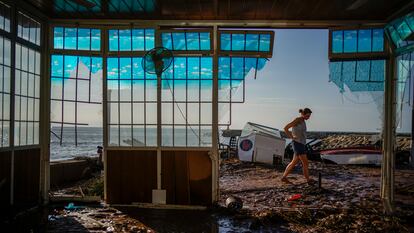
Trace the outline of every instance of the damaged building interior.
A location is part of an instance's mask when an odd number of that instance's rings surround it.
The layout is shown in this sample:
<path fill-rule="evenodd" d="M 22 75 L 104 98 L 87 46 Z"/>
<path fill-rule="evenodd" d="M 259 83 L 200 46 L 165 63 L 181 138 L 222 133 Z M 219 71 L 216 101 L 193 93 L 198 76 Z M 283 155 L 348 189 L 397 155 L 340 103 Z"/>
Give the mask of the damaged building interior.
<path fill-rule="evenodd" d="M 398 115 L 401 93 L 411 75 L 414 59 L 414 1 L 402 0 L 311 0 L 307 1 L 291 0 L 31 0 L 0 0 L 0 188 L 1 224 L 7 232 L 268 232 L 340 231 L 412 231 L 414 227 L 407 219 L 414 217 L 413 170 L 412 154 L 406 169 L 396 169 Z M 383 117 L 380 148 L 381 168 L 337 167 L 320 163 L 310 164 L 311 173 L 319 183 L 310 187 L 283 186 L 279 181 L 283 169 L 232 160 L 224 161 L 221 155 L 221 129 L 228 128 L 236 115 L 232 114 L 232 105 L 245 103 L 248 87 L 244 79 L 249 75 L 255 79 L 274 56 L 274 49 L 278 42 L 277 29 L 324 29 L 328 31 L 329 80 L 341 90 L 360 91 L 379 91 L 383 93 Z M 92 161 L 63 162 L 54 166 L 53 157 L 62 152 L 62 145 L 68 154 L 75 154 L 82 145 L 99 149 L 102 180 L 98 199 L 91 198 L 79 187 L 81 196 L 59 195 L 59 188 L 65 187 L 69 177 L 93 172 L 81 166 Z M 360 225 L 354 225 L 359 212 L 371 210 L 376 212 L 363 215 Z M 89 126 L 97 140 L 84 132 Z M 292 195 L 297 202 L 285 200 Z M 368 203 L 376 203 L 375 208 L 367 207 Z M 300 172 L 294 172 L 293 177 L 300 176 Z"/>

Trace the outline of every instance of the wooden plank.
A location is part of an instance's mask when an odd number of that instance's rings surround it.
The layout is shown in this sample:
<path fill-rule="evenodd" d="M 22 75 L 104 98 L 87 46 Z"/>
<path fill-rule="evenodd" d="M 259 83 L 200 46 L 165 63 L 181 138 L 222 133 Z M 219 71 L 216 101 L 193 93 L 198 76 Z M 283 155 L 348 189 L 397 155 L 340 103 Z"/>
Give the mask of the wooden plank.
<path fill-rule="evenodd" d="M 4 152 L 0 152 L 0 206 L 8 206 L 10 203 L 10 182 L 11 176 L 10 178 L 11 166 L 11 152 L 7 151 L 2 151 Z"/>
<path fill-rule="evenodd" d="M 166 190 L 166 203 L 168 204 L 172 204 L 176 203 L 175 182 L 175 156 L 173 151 L 163 151 L 162 154 L 162 164 L 161 168 L 162 172 L 161 187 Z"/>
<path fill-rule="evenodd" d="M 189 179 L 191 202 L 192 205 L 210 205 L 212 202 L 212 163 L 210 158 L 208 152 L 187 152 L 188 163 L 189 171 Z"/>
<path fill-rule="evenodd" d="M 207 151 L 162 151 L 162 188 L 166 190 L 167 196 L 167 204 L 176 205 L 210 205 L 212 202 L 212 164 Z"/>
<path fill-rule="evenodd" d="M 176 203 L 173 204 L 183 205 L 187 205 L 190 204 L 190 198 L 189 175 L 187 159 L 187 153 L 185 152 L 181 152 L 175 151 L 174 154 L 175 169 L 174 174 L 176 181 L 175 181 Z"/>
<path fill-rule="evenodd" d="M 107 155 L 107 162 L 106 160 L 107 166 L 107 194 L 106 192 L 107 197 L 106 201 L 109 203 L 115 203 L 120 200 L 121 200 L 120 195 L 120 177 L 118 174 L 120 166 L 120 152 L 114 151 L 106 151 Z"/>
<path fill-rule="evenodd" d="M 107 202 L 111 204 L 130 204 L 134 202 L 147 203 L 152 203 L 152 190 L 156 188 L 156 151 L 134 151 L 122 150 L 116 151 L 112 150 L 107 152 Z"/>
<path fill-rule="evenodd" d="M 167 204 L 173 204 L 186 205 L 190 204 L 188 168 L 186 154 L 186 152 L 182 151 L 162 151 L 162 188 L 166 190 L 167 196 Z"/>
<path fill-rule="evenodd" d="M 35 204 L 39 201 L 40 195 L 39 185 L 40 179 L 40 148 L 32 149 L 16 150 L 14 156 L 14 203 L 17 205 L 24 205 Z"/>

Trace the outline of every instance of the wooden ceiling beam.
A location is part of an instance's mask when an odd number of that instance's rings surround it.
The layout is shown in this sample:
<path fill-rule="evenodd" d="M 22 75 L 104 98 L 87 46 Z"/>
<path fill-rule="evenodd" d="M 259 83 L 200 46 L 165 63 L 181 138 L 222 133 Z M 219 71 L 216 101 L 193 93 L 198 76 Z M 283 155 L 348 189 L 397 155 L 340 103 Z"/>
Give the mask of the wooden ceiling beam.
<path fill-rule="evenodd" d="M 203 16 L 203 14 L 201 0 L 198 0 L 198 5 L 200 18 L 201 19 L 205 18 Z"/>
<path fill-rule="evenodd" d="M 273 10 L 276 5 L 276 3 L 279 1 L 277 0 L 273 0 L 271 7 L 269 8 L 269 12 L 266 18 L 269 19 L 271 19 L 273 14 Z"/>
<path fill-rule="evenodd" d="M 261 28 L 304 28 L 325 29 L 337 26 L 371 26 L 373 27 L 384 26 L 386 22 L 378 20 L 136 20 L 124 19 L 120 20 L 112 19 L 52 19 L 50 23 L 61 24 L 95 25 L 107 26 L 110 27 L 114 25 L 125 25 L 148 26 L 158 26 L 181 27 L 203 27 L 214 26 L 216 25 L 220 27 Z"/>
<path fill-rule="evenodd" d="M 129 6 L 126 12 L 119 12 L 118 6 L 113 8 L 117 9 L 113 12 L 108 12 L 108 3 L 111 9 L 115 4 L 107 0 L 102 0 L 102 10 L 98 12 L 92 10 L 86 11 L 80 11 L 76 4 L 65 0 L 61 2 L 67 6 L 57 10 L 63 10 L 68 9 L 68 13 L 56 11 L 56 2 L 48 0 L 16 0 L 14 1 L 24 2 L 39 9 L 50 17 L 55 18 L 114 19 L 136 19 L 175 20 L 179 19 L 200 20 L 233 20 L 231 19 L 260 20 L 296 19 L 305 20 L 357 20 L 361 19 L 388 20 L 393 18 L 402 12 L 406 12 L 414 7 L 414 0 L 393 0 L 392 2 L 385 0 L 366 0 L 368 2 L 356 10 L 345 10 L 350 4 L 344 4 L 343 0 L 236 0 L 156 0 L 154 6 L 156 11 L 148 11 L 143 1 L 139 0 L 132 2 L 134 6 L 138 3 L 136 11 Z M 119 0 L 119 3 L 127 7 L 130 3 L 125 0 Z M 12 0 L 2 0 L 7 2 Z M 140 6 L 143 10 L 139 9 Z"/>
<path fill-rule="evenodd" d="M 213 5 L 214 15 L 214 19 L 217 19 L 218 17 L 219 11 L 219 7 L 218 0 L 213 0 Z"/>
<path fill-rule="evenodd" d="M 185 15 L 189 15 L 188 6 L 188 1 L 187 0 L 183 0 L 184 3 L 180 5 L 183 6 L 185 14 Z"/>
<path fill-rule="evenodd" d="M 255 9 L 254 18 L 257 19 L 257 14 L 260 8 L 261 4 L 261 0 L 258 0 L 258 4 L 257 2 Z"/>
<path fill-rule="evenodd" d="M 409 11 L 412 11 L 414 8 L 414 0 L 412 0 L 398 10 L 394 12 L 388 17 L 387 16 L 387 21 L 391 21 L 401 16 Z"/>
<path fill-rule="evenodd" d="M 227 3 L 228 3 L 227 6 L 227 11 L 226 18 L 229 19 L 230 19 L 231 15 L 231 0 L 228 0 Z"/>

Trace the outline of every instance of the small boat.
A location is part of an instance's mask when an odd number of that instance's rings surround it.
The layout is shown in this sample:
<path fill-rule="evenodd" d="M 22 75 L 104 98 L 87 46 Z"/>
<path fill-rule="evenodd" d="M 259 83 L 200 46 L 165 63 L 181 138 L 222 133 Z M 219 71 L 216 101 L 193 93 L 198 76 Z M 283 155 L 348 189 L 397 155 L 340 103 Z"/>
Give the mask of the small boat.
<path fill-rule="evenodd" d="M 330 163 L 340 164 L 353 165 L 380 165 L 382 160 L 382 150 L 375 148 L 341 148 L 343 149 L 338 149 L 324 150 L 320 151 L 320 156 L 323 161 Z"/>

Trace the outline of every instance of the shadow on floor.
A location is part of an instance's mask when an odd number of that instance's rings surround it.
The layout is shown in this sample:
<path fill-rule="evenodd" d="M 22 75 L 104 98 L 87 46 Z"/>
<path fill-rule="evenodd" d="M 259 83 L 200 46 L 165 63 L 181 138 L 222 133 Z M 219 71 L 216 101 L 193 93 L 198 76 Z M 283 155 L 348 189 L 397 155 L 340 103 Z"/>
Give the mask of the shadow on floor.
<path fill-rule="evenodd" d="M 219 213 L 213 213 L 212 211 L 190 210 L 171 210 L 149 209 L 143 209 L 131 207 L 125 207 L 121 208 L 116 208 L 119 210 L 142 223 L 149 228 L 157 232 L 163 233 L 166 232 L 203 232 L 207 233 L 226 232 L 291 232 L 281 226 L 272 225 L 268 226 L 260 224 L 254 218 L 240 217 L 235 217 L 230 215 Z"/>

